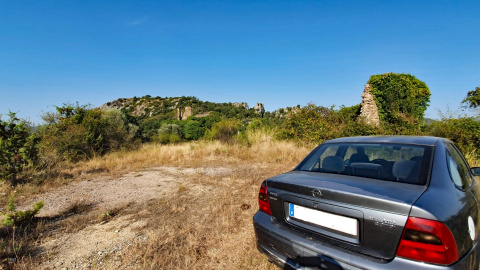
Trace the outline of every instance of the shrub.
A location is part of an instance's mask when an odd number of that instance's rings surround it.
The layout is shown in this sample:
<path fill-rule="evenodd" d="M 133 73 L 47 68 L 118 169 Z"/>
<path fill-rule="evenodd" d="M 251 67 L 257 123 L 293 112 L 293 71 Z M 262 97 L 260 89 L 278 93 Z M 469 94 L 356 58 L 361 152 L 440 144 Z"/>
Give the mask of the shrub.
<path fill-rule="evenodd" d="M 185 124 L 184 129 L 184 135 L 186 139 L 193 140 L 197 140 L 203 136 L 206 130 L 202 125 L 201 121 L 193 120 L 189 119 Z"/>
<path fill-rule="evenodd" d="M 440 121 L 436 121 L 428 126 L 428 133 L 433 136 L 443 137 L 447 138 L 451 140 L 461 149 L 463 153 L 468 153 L 475 152 L 476 156 L 480 156 L 480 153 L 476 152 L 480 147 L 480 123 L 479 118 L 466 117 L 458 118 L 443 119 Z"/>
<path fill-rule="evenodd" d="M 139 127 L 129 122 L 126 116 L 120 111 L 113 109 L 105 111 L 98 109 L 90 109 L 85 106 L 77 106 L 67 105 L 61 107 L 57 107 L 57 114 L 48 114 L 43 118 L 47 120 L 47 124 L 39 128 L 38 133 L 42 140 L 41 147 L 42 153 L 46 155 L 53 150 L 57 159 L 75 161 L 85 158 L 90 158 L 97 155 L 101 155 L 124 146 L 134 141 L 138 134 Z"/>
<path fill-rule="evenodd" d="M 284 123 L 282 133 L 280 134 L 280 138 L 293 139 L 308 143 L 312 142 L 317 143 L 337 137 L 343 128 L 343 124 L 337 112 L 330 108 L 310 104 L 304 107 L 303 107 L 297 112 L 292 114 Z"/>
<path fill-rule="evenodd" d="M 181 142 L 181 130 L 179 125 L 175 124 L 165 124 L 157 131 L 157 135 L 153 136 L 153 141 L 158 142 L 162 144 L 175 143 Z"/>
<path fill-rule="evenodd" d="M 378 108 L 380 119 L 389 123 L 395 123 L 409 119 L 422 120 L 430 99 L 430 91 L 426 84 L 409 74 L 385 73 L 387 74 L 373 75 L 371 76 L 368 82 L 372 88 L 372 92 Z"/>
<path fill-rule="evenodd" d="M 30 222 L 37 213 L 42 209 L 44 205 L 43 201 L 38 202 L 33 205 L 33 209 L 29 210 L 21 211 L 16 211 L 15 206 L 15 199 L 12 195 L 9 199 L 7 207 L 7 214 L 5 214 L 5 218 L 2 224 L 6 226 L 18 227 L 22 226 Z"/>
<path fill-rule="evenodd" d="M 355 121 L 358 117 L 360 115 L 361 105 L 362 104 L 358 104 L 353 106 L 348 107 L 344 107 L 342 106 L 338 112 L 339 115 L 342 119 L 347 120 L 351 120 Z"/>
<path fill-rule="evenodd" d="M 224 143 L 233 143 L 235 140 L 235 138 L 238 134 L 239 133 L 242 126 L 241 122 L 238 120 L 236 120 L 225 119 L 221 121 L 214 124 L 211 130 L 208 132 L 206 138 L 214 140 L 218 140 Z"/>
<path fill-rule="evenodd" d="M 26 122 L 17 118 L 15 113 L 10 112 L 8 121 L 4 121 L 0 119 L 0 179 L 6 180 L 13 185 L 17 184 L 18 174 L 25 169 L 32 166 L 37 159 L 37 148 L 38 138 L 31 134 L 26 124 Z"/>

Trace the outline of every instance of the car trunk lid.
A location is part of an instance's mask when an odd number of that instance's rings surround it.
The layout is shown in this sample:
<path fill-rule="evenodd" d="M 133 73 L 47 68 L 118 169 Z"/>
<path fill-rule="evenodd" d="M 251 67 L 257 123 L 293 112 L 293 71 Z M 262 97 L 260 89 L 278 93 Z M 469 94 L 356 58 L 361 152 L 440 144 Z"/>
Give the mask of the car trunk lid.
<path fill-rule="evenodd" d="M 272 215 L 291 229 L 300 231 L 312 238 L 382 259 L 393 259 L 412 205 L 421 195 L 426 190 L 425 186 L 416 185 L 366 178 L 314 172 L 293 171 L 267 180 L 268 193 Z"/>

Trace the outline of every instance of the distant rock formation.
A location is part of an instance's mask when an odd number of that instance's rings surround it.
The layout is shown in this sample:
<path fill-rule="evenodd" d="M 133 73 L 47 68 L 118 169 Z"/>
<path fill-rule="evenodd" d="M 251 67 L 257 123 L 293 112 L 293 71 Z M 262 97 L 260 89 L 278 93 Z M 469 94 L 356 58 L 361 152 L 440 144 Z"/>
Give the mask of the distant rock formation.
<path fill-rule="evenodd" d="M 359 119 L 366 122 L 368 124 L 378 126 L 380 123 L 378 108 L 373 95 L 371 92 L 371 87 L 367 82 L 364 89 L 364 93 L 362 94 L 362 98 L 360 115 Z"/>
<path fill-rule="evenodd" d="M 188 117 L 193 116 L 198 118 L 210 116 L 213 112 L 228 118 L 232 110 L 238 112 L 244 109 L 246 111 L 253 111 L 263 117 L 265 113 L 265 109 L 263 103 L 257 103 L 254 108 L 250 108 L 246 102 L 224 103 L 220 103 L 204 102 L 195 97 L 159 97 L 161 96 L 154 97 L 147 95 L 143 97 L 121 98 L 103 104 L 98 108 L 105 110 L 114 109 L 120 110 L 128 115 L 136 117 L 140 120 L 148 118 L 156 117 L 160 119 L 183 120 L 187 120 Z"/>
<path fill-rule="evenodd" d="M 119 99 L 106 103 L 100 106 L 99 108 L 103 110 L 106 110 L 114 108 L 119 110 L 125 107 L 125 105 L 129 103 L 129 100 L 124 98 L 119 98 Z"/>
<path fill-rule="evenodd" d="M 261 103 L 257 103 L 255 107 L 254 108 L 254 112 L 258 114 L 261 114 L 262 116 L 262 118 L 265 112 L 264 105 Z"/>
<path fill-rule="evenodd" d="M 300 111 L 300 105 L 297 106 L 292 108 L 292 107 L 283 108 L 277 109 L 279 110 L 274 111 L 275 115 L 275 117 L 282 118 L 289 118 L 291 115 L 296 113 Z"/>
<path fill-rule="evenodd" d="M 244 110 L 249 110 L 249 107 L 247 103 L 245 102 L 238 103 L 237 101 L 237 103 L 233 103 L 233 106 L 238 107 L 242 107 L 246 109 Z"/>
<path fill-rule="evenodd" d="M 178 120 L 187 120 L 187 118 L 193 115 L 192 111 L 192 107 L 187 106 L 183 110 L 182 107 L 178 107 L 177 110 L 177 115 Z"/>

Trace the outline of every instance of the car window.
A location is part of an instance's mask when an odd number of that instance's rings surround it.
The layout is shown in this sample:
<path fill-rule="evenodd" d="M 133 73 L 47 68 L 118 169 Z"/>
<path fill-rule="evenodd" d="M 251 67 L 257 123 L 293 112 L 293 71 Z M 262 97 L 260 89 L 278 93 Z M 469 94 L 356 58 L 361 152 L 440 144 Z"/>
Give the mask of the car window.
<path fill-rule="evenodd" d="M 464 189 L 471 185 L 472 179 L 469 173 L 469 166 L 465 161 L 462 155 L 455 146 L 451 144 L 447 144 L 447 166 L 449 170 L 450 176 L 452 180 L 458 188 Z"/>
<path fill-rule="evenodd" d="M 328 147 L 321 150 L 323 151 L 317 151 L 311 156 L 308 159 L 305 163 L 307 163 L 303 166 L 310 168 L 308 169 L 313 170 L 317 171 L 321 169 L 321 165 L 325 157 L 330 156 L 335 156 L 338 150 L 339 146 L 337 145 L 333 145 L 332 147 Z"/>
<path fill-rule="evenodd" d="M 431 156 L 426 154 L 428 147 L 415 145 L 380 143 L 334 143 L 321 145 L 310 156 L 299 165 L 298 170 L 349 175 L 416 184 L 425 184 L 427 175 L 425 167 L 428 166 Z"/>

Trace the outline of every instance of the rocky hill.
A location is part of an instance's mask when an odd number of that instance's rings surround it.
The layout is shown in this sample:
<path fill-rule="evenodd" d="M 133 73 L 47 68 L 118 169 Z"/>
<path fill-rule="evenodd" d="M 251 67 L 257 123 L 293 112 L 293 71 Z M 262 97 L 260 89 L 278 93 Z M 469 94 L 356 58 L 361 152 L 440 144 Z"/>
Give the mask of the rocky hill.
<path fill-rule="evenodd" d="M 189 116 L 203 117 L 207 116 L 214 112 L 218 113 L 223 116 L 229 117 L 253 115 L 264 114 L 265 110 L 263 104 L 258 102 L 254 108 L 249 108 L 248 104 L 244 102 L 240 103 L 217 103 L 201 101 L 195 97 L 158 97 L 152 97 L 147 95 L 143 97 L 121 98 L 104 104 L 99 108 L 104 109 L 109 109 L 113 108 L 124 111 L 128 115 L 141 119 L 162 116 L 162 118 L 169 118 L 173 120 L 186 120 Z"/>

